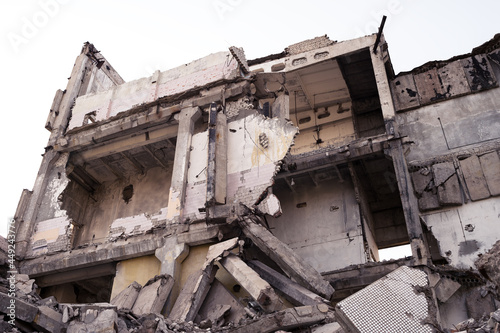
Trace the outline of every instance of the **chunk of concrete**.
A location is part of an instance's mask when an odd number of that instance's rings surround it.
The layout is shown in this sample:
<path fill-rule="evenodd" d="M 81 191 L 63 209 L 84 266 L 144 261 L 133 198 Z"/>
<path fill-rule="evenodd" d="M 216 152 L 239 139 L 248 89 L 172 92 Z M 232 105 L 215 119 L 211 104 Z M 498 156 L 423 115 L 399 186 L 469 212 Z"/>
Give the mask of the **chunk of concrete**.
<path fill-rule="evenodd" d="M 434 182 L 435 186 L 439 186 L 443 184 L 451 177 L 455 174 L 455 168 L 453 163 L 451 162 L 445 162 L 441 163 L 437 163 L 433 165 L 432 166 L 432 170 Z"/>
<path fill-rule="evenodd" d="M 414 172 L 411 173 L 411 177 L 414 189 L 415 192 L 420 195 L 425 190 L 431 187 L 433 176 L 429 169 L 425 168 L 418 171 Z"/>
<path fill-rule="evenodd" d="M 173 321 L 178 322 L 183 322 L 194 321 L 195 318 L 200 308 L 204 301 L 217 270 L 216 266 L 211 264 L 206 267 L 195 272 L 190 275 L 187 280 L 178 297 L 168 318 Z"/>
<path fill-rule="evenodd" d="M 480 162 L 487 184 L 489 190 L 491 195 L 495 196 L 496 195 L 500 195 L 500 159 L 498 153 L 496 151 L 483 155 L 479 157 Z"/>
<path fill-rule="evenodd" d="M 324 304 L 320 304 L 320 305 L 291 308 L 261 317 L 255 321 L 240 327 L 234 329 L 231 333 L 253 333 L 257 332 L 262 333 L 267 333 L 274 332 L 278 330 L 291 330 L 303 326 L 305 327 L 319 323 L 324 321 L 328 318 L 333 318 L 333 311 L 330 311 L 329 307 Z"/>
<path fill-rule="evenodd" d="M 461 284 L 450 279 L 444 278 L 439 279 L 439 280 L 434 287 L 435 292 L 436 296 L 440 302 L 445 303 L 461 286 Z"/>
<path fill-rule="evenodd" d="M 12 315 L 21 320 L 27 322 L 33 322 L 38 312 L 38 308 L 33 305 L 16 298 L 17 299 L 13 299 L 6 294 L 0 292 L 0 308 L 2 312 L 5 311 L 7 315 L 8 320 L 13 319 L 10 315 Z M 14 310 L 10 311 L 15 307 L 15 312 Z M 14 300 L 15 303 L 11 302 Z"/>
<path fill-rule="evenodd" d="M 33 289 L 33 285 L 35 281 L 34 279 L 30 279 L 28 275 L 24 274 L 17 274 L 16 277 L 16 289 L 20 292 L 24 294 L 29 294 Z"/>
<path fill-rule="evenodd" d="M 475 262 L 477 268 L 484 276 L 484 277 L 492 282 L 500 289 L 500 240 L 498 240 L 489 251 L 481 255 Z"/>
<path fill-rule="evenodd" d="M 460 164 L 470 196 L 473 201 L 484 199 L 489 197 L 490 195 L 486 181 L 485 177 L 484 177 L 479 159 L 477 156 L 474 155 L 470 157 L 461 161 L 460 160 Z"/>
<path fill-rule="evenodd" d="M 311 329 L 311 333 L 343 333 L 344 331 L 340 325 L 339 323 L 335 322 L 316 327 Z"/>
<path fill-rule="evenodd" d="M 302 258 L 295 253 L 290 247 L 282 242 L 261 225 L 255 222 L 249 217 L 245 216 L 239 222 L 241 228 L 245 235 L 252 240 L 255 245 L 267 255 L 285 272 L 296 281 L 304 287 L 316 293 L 325 298 L 330 299 L 334 291 L 333 287 L 311 266 Z"/>
<path fill-rule="evenodd" d="M 336 306 L 336 318 L 343 328 L 349 332 L 371 333 L 376 332 L 434 332 L 433 326 L 427 324 L 433 314 L 429 312 L 429 305 L 434 304 L 432 299 L 427 297 L 423 290 L 429 288 L 427 274 L 420 270 L 402 266 L 340 302 Z"/>
<path fill-rule="evenodd" d="M 438 198 L 437 193 L 433 193 L 433 191 L 422 191 L 421 196 L 418 200 L 418 205 L 420 210 L 422 211 L 426 211 L 434 209 L 441 207 L 440 206 Z"/>
<path fill-rule="evenodd" d="M 132 309 L 132 313 L 137 316 L 140 316 L 151 313 L 155 313 L 160 314 L 163 307 L 171 291 L 174 284 L 173 278 L 169 275 L 159 275 L 149 280 L 141 290 Z"/>
<path fill-rule="evenodd" d="M 225 320 L 224 317 L 229 313 L 231 309 L 231 305 L 220 304 L 216 304 L 210 311 L 207 315 L 207 319 L 215 326 L 221 326 L 223 325 Z"/>
<path fill-rule="evenodd" d="M 67 329 L 67 333 L 97 332 L 102 333 L 115 333 L 115 323 L 118 318 L 116 311 L 111 309 L 107 309 L 97 314 L 99 315 L 89 323 L 85 323 L 78 321 L 72 321 L 69 325 Z M 61 332 L 59 331 L 50 331 L 53 332 Z"/>
<path fill-rule="evenodd" d="M 111 300 L 111 304 L 116 305 L 117 309 L 120 310 L 127 309 L 131 310 L 138 297 L 142 287 L 140 284 L 135 281 L 130 284 L 127 288 L 123 290 L 116 296 Z"/>
<path fill-rule="evenodd" d="M 237 247 L 238 245 L 238 238 L 236 237 L 213 245 L 209 247 L 203 267 L 204 268 L 210 265 L 217 259 L 222 257 L 224 253 L 224 252 L 229 251 Z"/>
<path fill-rule="evenodd" d="M 201 307 L 198 312 L 200 322 L 204 320 L 208 319 L 208 315 L 215 306 L 220 305 L 226 305 L 230 306 L 230 310 L 225 319 L 226 322 L 238 323 L 242 317 L 243 319 L 246 313 L 244 307 L 239 302 L 237 298 L 230 292 L 226 288 L 223 284 L 216 279 L 214 279 L 209 291 Z"/>
<path fill-rule="evenodd" d="M 268 313 L 280 310 L 283 305 L 279 297 L 275 292 L 273 288 L 242 260 L 235 255 L 231 254 L 230 255 L 220 260 L 221 265 L 227 270 L 252 297 L 262 308 L 266 312 Z"/>
<path fill-rule="evenodd" d="M 461 205 L 463 202 L 461 189 L 458 180 L 458 175 L 454 174 L 449 178 L 442 184 L 438 186 L 438 200 L 439 204 L 444 206 L 449 205 Z"/>
<path fill-rule="evenodd" d="M 281 205 L 279 199 L 273 194 L 268 194 L 265 199 L 261 202 L 259 204 L 257 207 L 260 211 L 264 213 L 274 217 L 278 217 L 281 216 L 282 212 Z"/>
<path fill-rule="evenodd" d="M 279 290 L 287 300 L 296 306 L 321 304 L 329 302 L 316 294 L 303 287 L 281 274 L 257 260 L 253 260 L 248 263 L 251 268 L 252 268 L 265 280 L 273 287 Z"/>
<path fill-rule="evenodd" d="M 494 299 L 490 293 L 488 293 L 483 297 L 479 288 L 474 288 L 469 292 L 465 298 L 466 302 L 467 313 L 469 318 L 473 318 L 479 321 L 484 315 L 488 315 L 496 310 L 495 303 Z"/>
<path fill-rule="evenodd" d="M 62 313 L 58 312 L 47 306 L 41 306 L 37 309 L 40 311 L 33 322 L 38 326 L 50 332 L 62 332 L 66 325 L 62 320 Z"/>

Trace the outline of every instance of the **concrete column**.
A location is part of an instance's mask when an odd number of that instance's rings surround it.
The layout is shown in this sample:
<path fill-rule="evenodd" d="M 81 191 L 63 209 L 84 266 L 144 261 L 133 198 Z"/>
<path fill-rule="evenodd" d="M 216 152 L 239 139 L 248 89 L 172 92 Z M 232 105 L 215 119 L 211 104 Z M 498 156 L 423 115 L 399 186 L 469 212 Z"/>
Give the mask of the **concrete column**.
<path fill-rule="evenodd" d="M 282 92 L 276 99 L 273 103 L 272 106 L 272 117 L 279 118 L 284 120 L 288 120 L 290 116 L 289 115 L 289 94 Z"/>
<path fill-rule="evenodd" d="M 372 64 L 376 81 L 381 107 L 387 134 L 392 135 L 397 133 L 397 125 L 395 122 L 395 110 L 393 102 L 389 83 L 384 62 L 384 52 L 378 50 L 377 54 L 373 54 L 373 45 L 370 50 Z M 383 43 L 382 40 L 379 45 Z"/>
<path fill-rule="evenodd" d="M 409 237 L 411 243 L 412 253 L 414 260 L 414 264 L 427 264 L 428 250 L 423 235 L 418 208 L 418 201 L 414 194 L 410 176 L 407 166 L 401 140 L 395 140 L 390 143 L 391 146 L 389 150 L 393 161 L 395 171 Z M 395 121 L 395 110 L 393 102 L 389 83 L 384 62 L 384 52 L 379 49 L 376 55 L 373 53 L 373 45 L 370 49 L 371 58 L 378 91 L 384 121 L 387 134 L 399 136 L 397 125 Z M 381 44 L 385 43 L 382 38 Z"/>
<path fill-rule="evenodd" d="M 189 254 L 189 247 L 184 243 L 178 243 L 176 236 L 167 238 L 163 247 L 156 249 L 155 256 L 159 259 L 161 264 L 160 269 L 160 274 L 167 274 L 173 277 L 175 283 L 165 306 L 166 312 L 169 313 L 173 307 L 174 303 L 178 296 L 180 291 L 181 265 L 182 263 Z"/>
<path fill-rule="evenodd" d="M 407 167 L 401 140 L 395 140 L 390 142 L 390 154 L 392 158 L 401 199 L 407 230 L 411 245 L 413 260 L 413 264 L 418 265 L 426 265 L 428 257 L 429 259 L 428 248 L 423 233 L 422 227 L 420 221 L 420 216 L 418 206 L 418 201 L 414 193 L 409 171 Z"/>
<path fill-rule="evenodd" d="M 191 145 L 195 122 L 201 117 L 201 110 L 197 107 L 193 108 L 187 108 L 180 111 L 179 118 L 179 122 L 176 147 L 171 184 L 169 196 L 167 219 L 167 223 L 178 223 L 182 222 L 182 214 L 184 206 L 186 185 L 187 183 L 187 174 L 190 157 Z"/>

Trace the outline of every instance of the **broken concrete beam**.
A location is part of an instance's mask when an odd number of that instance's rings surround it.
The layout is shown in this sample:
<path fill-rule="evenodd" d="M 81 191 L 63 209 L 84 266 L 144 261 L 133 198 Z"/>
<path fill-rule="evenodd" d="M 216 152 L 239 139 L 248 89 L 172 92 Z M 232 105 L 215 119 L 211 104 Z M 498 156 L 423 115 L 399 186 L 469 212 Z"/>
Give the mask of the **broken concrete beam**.
<path fill-rule="evenodd" d="M 304 326 L 305 327 L 319 323 L 329 319 L 333 320 L 333 313 L 326 304 L 319 304 L 319 305 L 291 308 L 272 314 L 262 317 L 255 321 L 244 326 L 234 329 L 231 333 L 255 333 L 253 332 L 265 333 L 274 332 L 278 330 L 290 330 Z"/>
<path fill-rule="evenodd" d="M 209 319 L 213 326 L 221 326 L 223 325 L 225 320 L 224 317 L 228 315 L 231 309 L 231 305 L 217 304 L 210 311 L 207 315 L 207 319 L 208 321 Z"/>
<path fill-rule="evenodd" d="M 213 263 L 215 259 L 222 258 L 224 252 L 229 251 L 237 247 L 238 245 L 238 238 L 236 237 L 231 239 L 230 239 L 213 245 L 209 247 L 206 257 L 205 264 L 204 262 L 203 268 L 205 268 L 209 265 Z"/>
<path fill-rule="evenodd" d="M 115 329 L 115 325 L 118 326 L 118 316 L 115 310 L 111 309 L 106 309 L 98 314 L 93 320 L 89 320 L 84 322 L 77 321 L 73 321 L 68 325 L 67 333 L 95 332 L 104 333 L 113 333 L 117 332 Z"/>
<path fill-rule="evenodd" d="M 434 287 L 435 294 L 437 298 L 440 302 L 445 303 L 461 286 L 461 284 L 451 279 L 445 278 L 441 278 Z"/>
<path fill-rule="evenodd" d="M 23 321 L 28 323 L 33 322 L 38 312 L 38 308 L 35 306 L 16 298 L 14 299 L 10 297 L 6 294 L 0 292 L 0 312 L 5 313 L 8 320 L 16 318 Z"/>
<path fill-rule="evenodd" d="M 132 309 L 132 313 L 137 316 L 141 316 L 145 314 L 154 313 L 160 314 L 163 307 L 171 291 L 174 284 L 173 278 L 169 275 L 158 275 L 148 281 L 141 290 L 136 300 Z"/>
<path fill-rule="evenodd" d="M 484 199 L 489 197 L 490 195 L 486 181 L 484 177 L 479 159 L 476 155 L 474 155 L 466 159 L 460 161 L 460 166 L 462 170 L 470 197 L 474 201 Z"/>
<path fill-rule="evenodd" d="M 500 195 L 500 159 L 498 153 L 495 151 L 490 153 L 485 154 L 479 157 L 481 166 L 487 183 L 488 188 L 492 196 Z"/>
<path fill-rule="evenodd" d="M 33 322 L 35 325 L 40 327 L 49 332 L 64 332 L 66 325 L 62 321 L 62 313 L 58 312 L 47 306 L 41 306 L 38 308 L 39 312 Z"/>
<path fill-rule="evenodd" d="M 333 287 L 326 281 L 322 277 L 319 273 L 302 258 L 295 253 L 290 247 L 282 242 L 261 225 L 253 221 L 250 217 L 247 216 L 240 219 L 239 223 L 245 235 L 252 240 L 254 244 L 258 247 L 277 264 L 287 274 L 301 285 L 325 298 L 330 299 L 334 292 Z"/>
<path fill-rule="evenodd" d="M 279 290 L 287 300 L 296 306 L 321 304 L 329 302 L 320 296 L 310 291 L 264 264 L 257 260 L 253 260 L 248 263 L 251 268 L 252 268 L 265 280 L 273 287 Z"/>
<path fill-rule="evenodd" d="M 476 320 L 480 320 L 484 316 L 486 316 L 495 311 L 496 309 L 494 297 L 488 292 L 484 297 L 479 287 L 476 287 L 467 293 L 465 298 L 466 302 L 467 313 L 469 318 L 473 318 Z"/>
<path fill-rule="evenodd" d="M 427 274 L 420 270 L 402 266 L 363 289 L 348 297 L 336 305 L 336 318 L 343 328 L 348 332 L 370 333 L 375 332 L 435 332 L 433 327 L 438 327 L 434 314 L 430 310 L 435 303 L 430 296 Z"/>
<path fill-rule="evenodd" d="M 227 270 L 252 297 L 262 308 L 265 312 L 269 313 L 280 310 L 283 305 L 279 297 L 268 283 L 264 280 L 242 260 L 238 256 L 231 254 L 219 261 L 223 267 Z"/>
<path fill-rule="evenodd" d="M 193 273 L 189 276 L 176 301 L 168 317 L 171 320 L 177 322 L 185 322 L 194 321 L 197 314 L 206 297 L 216 273 L 217 267 L 211 264 L 208 266 Z"/>
<path fill-rule="evenodd" d="M 130 284 L 127 288 L 123 290 L 116 296 L 111 300 L 111 304 L 116 305 L 117 309 L 120 310 L 127 309 L 131 310 L 138 297 L 142 287 L 140 284 L 135 281 Z"/>

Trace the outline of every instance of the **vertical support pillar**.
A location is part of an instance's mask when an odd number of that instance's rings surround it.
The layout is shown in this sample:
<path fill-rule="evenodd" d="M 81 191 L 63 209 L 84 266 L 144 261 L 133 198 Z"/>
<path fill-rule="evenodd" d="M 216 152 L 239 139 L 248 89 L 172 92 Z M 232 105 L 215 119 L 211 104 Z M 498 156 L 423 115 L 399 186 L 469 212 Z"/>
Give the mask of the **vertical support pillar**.
<path fill-rule="evenodd" d="M 418 201 L 414 193 L 412 185 L 409 171 L 407 167 L 401 140 L 395 140 L 390 142 L 390 155 L 392 159 L 395 171 L 403 209 L 409 238 L 410 239 L 413 259 L 413 264 L 418 265 L 427 265 L 427 259 L 430 258 L 427 245 L 423 234 L 418 207 Z"/>
<path fill-rule="evenodd" d="M 377 247 L 375 239 L 375 231 L 373 217 L 369 206 L 367 197 L 360 180 L 357 174 L 354 166 L 352 162 L 348 162 L 348 166 L 354 186 L 357 201 L 360 206 L 363 220 L 363 228 L 364 236 L 368 244 L 370 250 L 375 260 L 379 261 L 378 247 Z"/>
<path fill-rule="evenodd" d="M 167 223 L 178 223 L 182 222 L 182 215 L 184 206 L 186 186 L 187 184 L 187 174 L 190 157 L 191 145 L 194 128 L 194 124 L 201 116 L 201 110 L 197 107 L 193 108 L 187 108 L 180 111 L 179 118 L 179 122 L 176 147 L 174 161 L 171 184 L 169 195 L 167 218 Z"/>
<path fill-rule="evenodd" d="M 384 60 L 384 52 L 377 52 L 376 55 L 373 51 L 373 45 L 370 50 L 371 59 L 377 86 L 382 112 L 383 117 L 387 134 L 394 135 L 397 131 L 395 120 L 395 110 L 393 102 L 389 83 L 386 71 Z"/>
<path fill-rule="evenodd" d="M 171 237 L 166 239 L 164 246 L 156 249 L 155 254 L 156 258 L 158 258 L 161 264 L 160 269 L 160 275 L 168 274 L 174 278 L 175 283 L 170 295 L 165 306 L 167 314 L 168 312 L 169 314 L 180 292 L 181 264 L 189 254 L 189 247 L 184 243 L 179 244 L 176 237 Z"/>
<path fill-rule="evenodd" d="M 390 142 L 390 146 L 389 153 L 392 158 L 404 213 L 408 233 L 411 245 L 414 264 L 418 265 L 427 263 L 428 255 L 428 249 L 425 243 L 418 208 L 418 201 L 414 194 L 401 140 L 395 140 Z M 372 45 L 370 48 L 370 53 L 379 96 L 384 121 L 387 134 L 399 136 L 397 125 L 395 121 L 395 110 L 393 102 L 389 83 L 384 62 L 384 52 L 378 52 L 374 54 Z M 381 44 L 384 44 L 382 39 Z"/>
<path fill-rule="evenodd" d="M 272 108 L 272 117 L 279 118 L 284 120 L 288 120 L 290 116 L 289 113 L 289 96 L 286 92 L 282 92 L 276 99 L 273 103 Z"/>
<path fill-rule="evenodd" d="M 212 103 L 209 116 L 208 137 L 208 152 L 207 175 L 207 183 L 206 202 L 207 208 L 215 206 L 217 204 L 226 204 L 226 186 L 227 164 L 227 120 L 226 116 L 222 111 L 218 112 L 216 103 Z M 207 209 L 207 219 L 209 219 L 209 209 Z"/>

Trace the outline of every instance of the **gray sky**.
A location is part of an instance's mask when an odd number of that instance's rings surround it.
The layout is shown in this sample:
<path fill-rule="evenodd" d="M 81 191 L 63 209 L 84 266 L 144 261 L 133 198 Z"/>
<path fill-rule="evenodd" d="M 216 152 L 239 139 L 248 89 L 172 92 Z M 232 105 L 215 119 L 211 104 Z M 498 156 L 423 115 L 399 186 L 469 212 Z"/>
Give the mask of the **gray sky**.
<path fill-rule="evenodd" d="M 290 44 L 327 34 L 331 39 L 341 41 L 376 32 L 383 14 L 388 16 L 384 31 L 395 72 L 407 71 L 430 60 L 442 60 L 464 53 L 492 38 L 500 29 L 498 21 L 500 1 L 373 0 L 351 1 L 195 0 L 190 1 L 128 0 L 117 1 L 95 0 L 30 0 L 0 2 L 1 62 L 2 129 L 1 133 L 3 156 L 1 163 L 0 234 L 6 236 L 7 222 L 13 215 L 23 188 L 32 189 L 49 133 L 44 126 L 56 89 L 64 90 L 73 65 L 85 41 L 92 42 L 127 82 L 150 75 L 157 69 L 166 70 L 216 52 L 226 50 L 232 45 L 243 47 L 248 59 L 279 53 Z"/>

